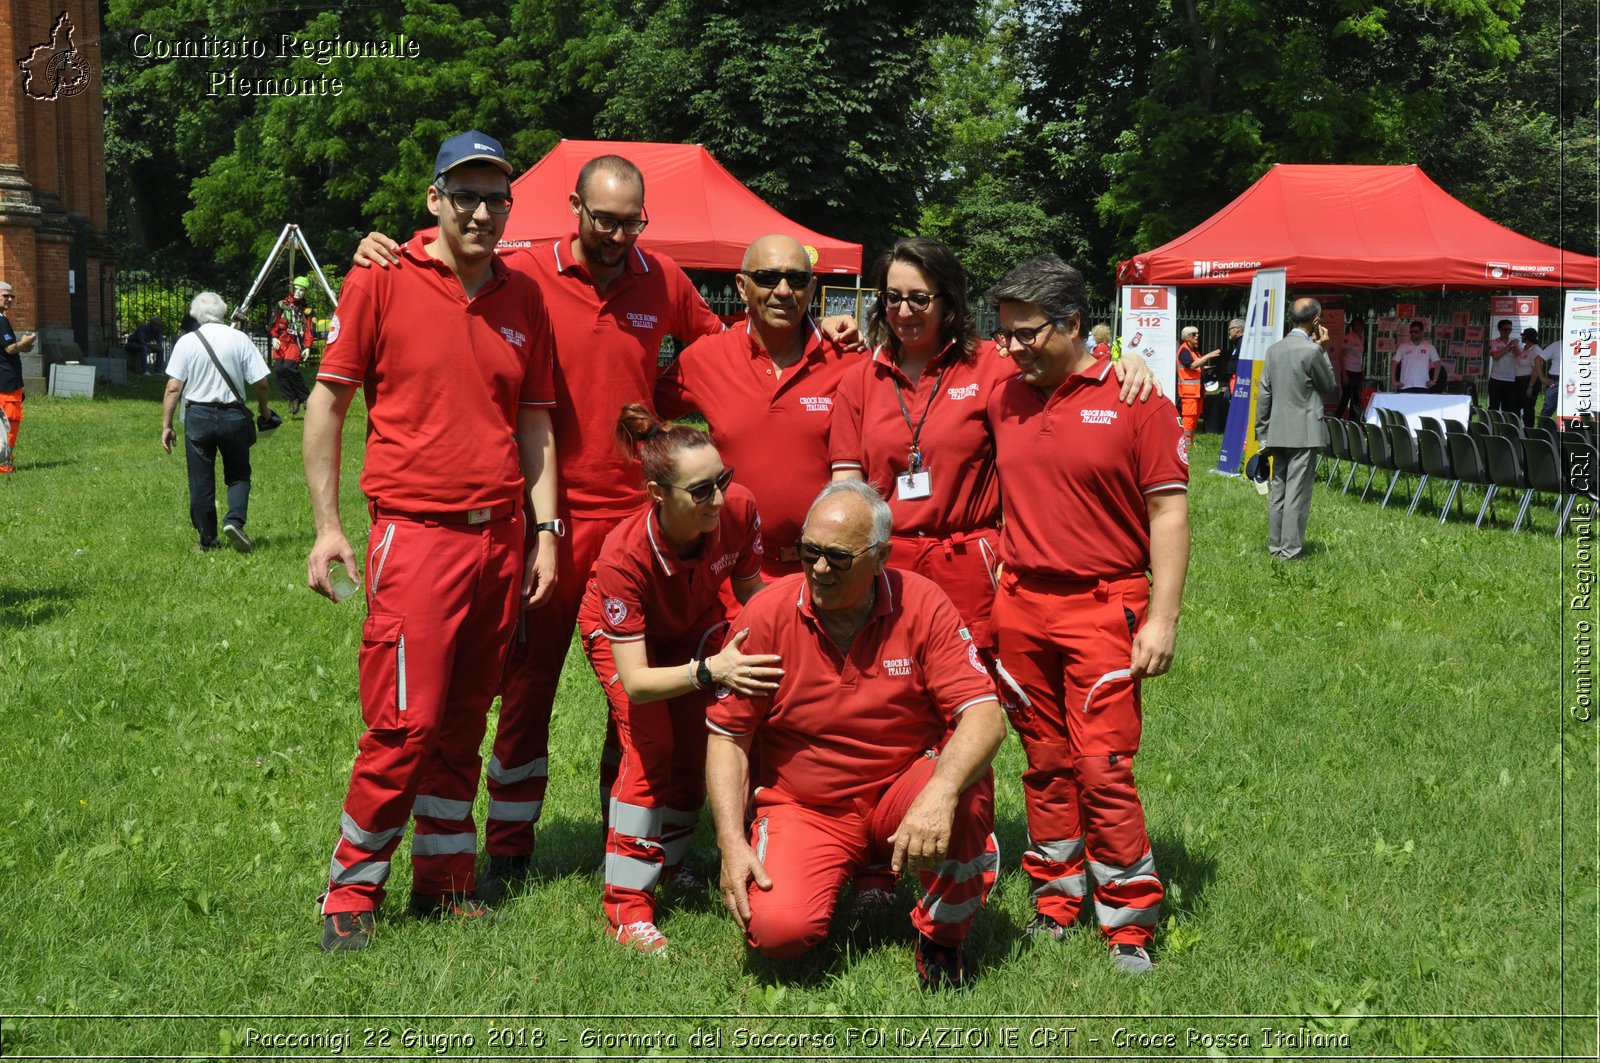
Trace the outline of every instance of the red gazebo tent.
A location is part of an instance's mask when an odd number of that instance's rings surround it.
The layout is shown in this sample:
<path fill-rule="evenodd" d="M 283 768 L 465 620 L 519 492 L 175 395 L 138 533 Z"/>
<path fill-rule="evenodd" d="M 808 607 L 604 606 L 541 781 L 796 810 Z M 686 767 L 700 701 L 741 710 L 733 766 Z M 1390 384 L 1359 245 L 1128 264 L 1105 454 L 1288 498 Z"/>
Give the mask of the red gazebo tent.
<path fill-rule="evenodd" d="M 1236 199 L 1199 226 L 1168 243 L 1117 264 L 1119 284 L 1197 286 L 1248 285 L 1257 268 L 1286 268 L 1288 285 L 1301 289 L 1320 287 L 1524 289 L 1529 287 L 1600 288 L 1600 259 L 1545 245 L 1497 224 L 1451 197 L 1415 165 L 1390 166 L 1277 164 Z"/>
<path fill-rule="evenodd" d="M 515 202 L 500 245 L 503 250 L 562 237 L 576 229 L 567 201 L 583 164 L 602 154 L 618 154 L 637 164 L 645 178 L 649 225 L 638 241 L 647 248 L 668 254 L 680 267 L 732 271 L 739 270 L 746 247 L 757 237 L 775 232 L 791 235 L 816 252 L 814 268 L 817 273 L 860 274 L 862 246 L 814 232 L 786 218 L 737 180 L 701 146 L 657 143 L 564 140 L 511 185 Z"/>

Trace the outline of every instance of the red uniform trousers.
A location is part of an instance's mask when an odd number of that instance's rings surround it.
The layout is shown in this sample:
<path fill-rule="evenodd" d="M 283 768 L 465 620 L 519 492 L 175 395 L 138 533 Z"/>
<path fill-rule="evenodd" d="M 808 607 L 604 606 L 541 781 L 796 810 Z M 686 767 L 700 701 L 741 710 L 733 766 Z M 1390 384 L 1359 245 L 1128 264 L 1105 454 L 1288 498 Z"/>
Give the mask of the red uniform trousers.
<path fill-rule="evenodd" d="M 1144 575 L 1111 581 L 1055 581 L 1003 574 L 993 612 L 1000 664 L 1021 695 L 1008 714 L 1023 743 L 1028 765 L 1023 779 L 1030 842 L 1021 863 L 1033 881 L 1036 910 L 1066 926 L 1079 916 L 1087 890 L 1085 859 L 1094 879 L 1094 910 L 1103 933 L 1114 943 L 1148 944 L 1159 916 L 1164 887 L 1157 876 L 1131 765 L 1141 733 L 1140 689 L 1130 672 L 1132 636 L 1146 618 L 1150 585 Z"/>
<path fill-rule="evenodd" d="M 520 515 L 473 526 L 378 516 L 373 522 L 366 561 L 368 611 L 359 658 L 360 701 L 367 729 L 360 741 L 341 822 L 341 838 L 333 854 L 323 913 L 376 910 L 381 904 L 392 857 L 409 817 L 416 819 L 412 848 L 413 892 L 435 898 L 473 890 L 477 835 L 472 813 L 481 764 L 479 753 L 487 716 L 518 611 L 524 530 Z"/>
<path fill-rule="evenodd" d="M 567 535 L 558 539 L 558 578 L 551 600 L 539 609 L 527 611 L 507 654 L 501 690 L 502 704 L 488 772 L 489 807 L 486 828 L 486 849 L 492 856 L 530 855 L 534 847 L 534 828 L 540 816 L 548 779 L 549 730 L 554 700 L 570 646 L 587 580 L 607 534 L 625 518 L 621 517 L 577 518 L 567 521 Z M 614 724 L 608 720 L 600 768 L 601 811 L 605 816 L 619 758 Z"/>
<path fill-rule="evenodd" d="M 893 567 L 918 573 L 936 582 L 949 597 L 966 623 L 975 644 L 983 651 L 992 651 L 995 645 L 990 620 L 996 589 L 994 571 L 998 563 L 996 550 L 999 534 L 997 529 L 985 528 L 944 537 L 891 535 L 893 547 L 888 563 Z"/>
<path fill-rule="evenodd" d="M 696 690 L 668 700 L 638 705 L 631 703 L 619 679 L 610 640 L 601 633 L 583 632 L 587 656 L 605 691 L 620 746 L 620 762 L 611 797 L 605 861 L 603 907 L 613 928 L 657 918 L 654 893 L 662 875 L 681 866 L 697 825 L 705 798 L 706 709 L 713 694 Z M 698 652 L 713 653 L 720 649 L 720 639 L 708 640 L 703 650 L 697 641 L 649 647 L 651 665 L 688 660 Z"/>
<path fill-rule="evenodd" d="M 837 807 L 805 808 L 767 790 L 757 791 L 750 841 L 771 880 L 771 890 L 749 889 L 750 918 L 746 943 L 767 956 L 787 959 L 807 952 L 825 939 L 840 889 L 863 867 L 888 861 L 894 849 L 889 840 L 938 765 L 934 757 L 920 757 L 875 800 Z M 983 906 L 996 881 L 1000 857 L 993 836 L 993 776 L 988 773 L 959 796 L 946 860 L 930 870 L 918 870 L 924 895 L 910 914 L 915 929 L 942 945 L 958 945 L 965 939 L 976 911 Z"/>
<path fill-rule="evenodd" d="M 993 677 L 994 641 L 989 620 L 996 587 L 993 571 L 997 564 L 996 546 L 999 531 L 993 529 L 981 529 L 948 537 L 891 535 L 892 549 L 889 566 L 920 574 L 936 582 L 956 606 Z M 855 878 L 855 887 L 858 892 L 868 889 L 893 890 L 895 877 L 888 862 L 867 865 Z M 997 694 L 1003 705 L 1011 695 L 1007 687 L 997 682 Z"/>
<path fill-rule="evenodd" d="M 0 392 L 0 412 L 3 412 L 9 422 L 9 429 L 7 435 L 7 445 L 14 450 L 23 416 L 23 390 L 8 392 Z"/>

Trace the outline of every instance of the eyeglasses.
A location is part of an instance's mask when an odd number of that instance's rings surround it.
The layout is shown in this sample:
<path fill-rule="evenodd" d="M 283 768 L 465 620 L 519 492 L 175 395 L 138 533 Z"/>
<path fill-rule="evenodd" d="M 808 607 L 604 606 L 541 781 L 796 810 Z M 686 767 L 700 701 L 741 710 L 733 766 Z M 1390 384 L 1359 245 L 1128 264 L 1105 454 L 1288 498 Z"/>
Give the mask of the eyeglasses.
<path fill-rule="evenodd" d="M 608 216 L 600 216 L 591 211 L 581 197 L 579 201 L 582 211 L 587 214 L 595 230 L 604 236 L 616 233 L 619 229 L 627 235 L 636 236 L 642 233 L 648 224 L 647 212 L 641 205 L 642 217 L 635 219 L 620 219 Z"/>
<path fill-rule="evenodd" d="M 801 539 L 796 541 L 795 546 L 801 562 L 808 567 L 812 566 L 820 559 L 826 559 L 829 568 L 835 571 L 848 571 L 852 566 L 855 559 L 879 547 L 883 543 L 873 543 L 854 553 L 839 549 L 824 548 Z"/>
<path fill-rule="evenodd" d="M 883 299 L 888 309 L 895 309 L 903 303 L 909 304 L 914 310 L 919 312 L 927 310 L 934 299 L 938 298 L 944 293 L 934 293 L 918 292 L 902 293 L 887 289 L 883 294 Z"/>
<path fill-rule="evenodd" d="M 731 483 L 734 475 L 734 468 L 728 467 L 715 479 L 684 487 L 663 481 L 658 481 L 662 486 L 683 491 L 689 496 L 692 502 L 698 505 L 710 501 L 716 492 L 725 492 Z"/>
<path fill-rule="evenodd" d="M 1013 330 L 997 329 L 991 335 L 991 339 L 1002 349 L 1008 348 L 1013 340 L 1022 347 L 1031 349 L 1038 340 L 1039 336 L 1047 330 L 1057 326 L 1058 322 L 1054 321 L 1048 321 L 1038 326 L 1018 328 Z"/>
<path fill-rule="evenodd" d="M 811 284 L 812 276 L 811 271 L 801 270 L 760 269 L 751 271 L 741 270 L 740 274 L 747 277 L 761 289 L 774 289 L 785 280 L 793 291 L 799 291 Z"/>
<path fill-rule="evenodd" d="M 440 185 L 436 185 L 440 195 L 447 199 L 458 213 L 475 214 L 480 204 L 486 205 L 490 214 L 499 215 L 508 214 L 513 204 L 513 197 L 507 194 L 495 193 L 484 195 L 471 191 L 452 191 Z"/>

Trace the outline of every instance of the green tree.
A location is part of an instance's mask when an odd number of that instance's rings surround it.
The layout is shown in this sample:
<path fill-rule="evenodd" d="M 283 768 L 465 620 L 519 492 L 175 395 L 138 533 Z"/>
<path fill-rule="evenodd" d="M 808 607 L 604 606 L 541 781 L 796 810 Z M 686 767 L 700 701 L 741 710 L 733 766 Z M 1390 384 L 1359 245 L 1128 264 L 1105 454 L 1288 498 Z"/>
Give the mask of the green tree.
<path fill-rule="evenodd" d="M 915 105 L 930 74 L 928 40 L 970 27 L 974 0 L 931 5 L 910 0 L 824 0 L 801 8 L 734 4 L 725 0 L 637 0 L 625 16 L 598 129 L 616 138 L 699 143 L 769 203 L 810 228 L 864 242 L 870 253 L 885 246 L 913 217 L 926 174 L 941 164 L 930 152 L 927 125 Z"/>
<path fill-rule="evenodd" d="M 1016 0 L 990 0 L 982 13 L 983 26 L 973 35 L 946 35 L 932 45 L 930 84 L 918 107 L 929 135 L 931 166 L 918 215 L 917 232 L 942 240 L 956 252 L 968 272 L 973 293 L 981 292 L 1021 259 L 1050 250 L 1080 261 L 1086 246 L 1069 215 L 1049 213 L 1036 176 L 1028 170 L 1027 131 L 1021 123 L 1023 86 L 1021 81 L 1023 24 Z"/>
<path fill-rule="evenodd" d="M 1090 242 L 1110 260 L 1157 245 L 1191 228 L 1224 205 L 1275 162 L 1417 162 L 1419 145 L 1430 135 L 1458 134 L 1467 124 L 1466 101 L 1439 87 L 1462 72 L 1482 71 L 1497 85 L 1522 49 L 1512 28 L 1521 16 L 1524 0 L 1435 0 L 1377 6 L 1365 0 L 1339 0 L 1323 5 L 1257 0 L 1137 0 L 1119 11 L 1104 0 L 1061 0 L 1031 24 L 1036 82 L 1029 91 L 1035 120 L 1044 125 L 1045 154 L 1080 212 L 1092 201 L 1099 225 Z"/>

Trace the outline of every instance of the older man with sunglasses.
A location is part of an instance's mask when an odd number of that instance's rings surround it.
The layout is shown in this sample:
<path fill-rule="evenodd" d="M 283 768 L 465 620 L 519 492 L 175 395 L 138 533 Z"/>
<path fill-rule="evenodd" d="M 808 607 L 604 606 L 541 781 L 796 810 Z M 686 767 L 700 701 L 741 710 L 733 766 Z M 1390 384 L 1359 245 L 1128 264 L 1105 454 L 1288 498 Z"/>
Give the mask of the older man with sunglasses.
<path fill-rule="evenodd" d="M 723 857 L 721 887 L 724 903 L 743 929 L 749 946 L 772 958 L 801 956 L 824 940 L 840 890 L 858 871 L 877 863 L 919 871 L 925 897 L 912 909 L 918 978 L 924 989 L 960 988 L 968 981 L 962 942 L 995 881 L 999 856 L 991 844 L 994 784 L 988 767 L 1004 736 L 1004 719 L 987 672 L 954 606 L 938 586 L 918 574 L 886 568 L 892 519 L 888 505 L 872 486 L 848 479 L 826 486 L 811 508 L 796 546 L 805 574 L 783 578 L 751 601 L 738 620 L 746 652 L 778 654 L 785 670 L 769 695 L 733 693 L 708 710 L 707 788 Z"/>
<path fill-rule="evenodd" d="M 690 345 L 662 375 L 654 391 L 657 410 L 669 419 L 697 410 L 705 417 L 718 447 L 727 462 L 741 469 L 742 480 L 755 493 L 767 543 L 762 574 L 768 580 L 800 571 L 794 544 L 815 491 L 829 479 L 829 436 L 835 393 L 842 375 L 857 361 L 821 328 L 809 311 L 817 283 L 805 248 L 791 236 L 771 235 L 758 238 L 748 248 L 735 283 L 748 311 L 746 323 L 720 334 L 703 337 Z"/>

